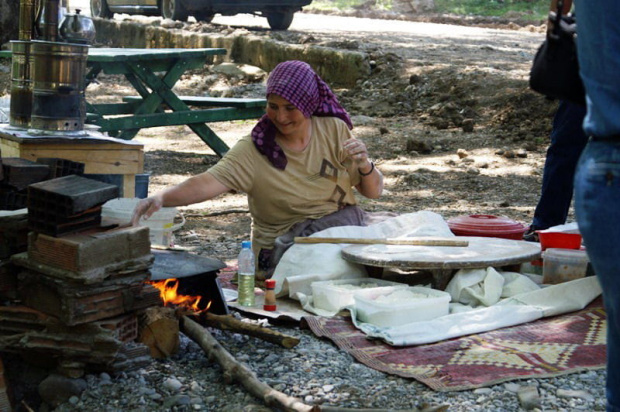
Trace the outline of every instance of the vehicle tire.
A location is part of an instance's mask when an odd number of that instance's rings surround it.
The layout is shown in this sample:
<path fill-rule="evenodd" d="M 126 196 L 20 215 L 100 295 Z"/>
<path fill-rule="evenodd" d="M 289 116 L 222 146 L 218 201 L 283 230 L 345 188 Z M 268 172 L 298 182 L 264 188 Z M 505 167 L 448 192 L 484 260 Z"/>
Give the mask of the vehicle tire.
<path fill-rule="evenodd" d="M 196 20 L 196 21 L 200 22 L 211 23 L 214 17 L 214 13 L 204 12 L 197 12 L 193 14 Z"/>
<path fill-rule="evenodd" d="M 282 12 L 269 12 L 267 15 L 267 20 L 270 27 L 274 30 L 285 30 L 289 28 L 293 20 L 294 15 L 294 11 L 284 11 Z"/>
<path fill-rule="evenodd" d="M 90 8 L 92 17 L 107 18 L 112 18 L 114 13 L 111 12 L 109 8 L 106 0 L 90 0 Z"/>
<path fill-rule="evenodd" d="M 182 0 L 162 0 L 160 9 L 162 17 L 173 20 L 183 21 L 187 21 L 189 15 L 182 3 Z"/>

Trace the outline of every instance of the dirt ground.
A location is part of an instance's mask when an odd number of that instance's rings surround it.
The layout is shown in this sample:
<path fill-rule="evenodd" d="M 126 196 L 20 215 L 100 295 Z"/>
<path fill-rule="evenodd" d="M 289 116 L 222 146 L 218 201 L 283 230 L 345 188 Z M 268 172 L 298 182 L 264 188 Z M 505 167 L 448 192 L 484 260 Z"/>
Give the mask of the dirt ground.
<path fill-rule="evenodd" d="M 255 31 L 251 34 L 269 36 L 293 43 L 309 43 L 362 51 L 369 55 L 373 69 L 369 78 L 351 89 L 333 88 L 354 119 L 354 134 L 367 144 L 370 154 L 385 177 L 385 192 L 380 200 L 358 199 L 365 210 L 404 212 L 431 210 L 448 218 L 465 214 L 487 214 L 508 216 L 526 225 L 530 223 L 539 194 L 542 170 L 552 118 L 556 104 L 528 90 L 527 76 L 537 41 L 541 27 L 502 24 L 498 26 L 505 30 L 461 43 L 458 37 L 437 35 L 417 38 L 415 47 L 406 47 L 396 33 L 388 42 L 384 37 L 321 36 L 315 33 Z M 177 244 L 197 253 L 225 260 L 235 259 L 241 241 L 249 238 L 250 220 L 244 195 L 228 194 L 211 201 L 182 208 L 188 222 L 176 235 Z M 145 170 L 151 173 L 149 188 L 150 193 L 206 170 L 219 158 L 186 126 L 142 130 L 135 139 L 145 144 L 146 159 Z M 263 97 L 262 80 L 244 76 L 228 76 L 216 72 L 214 66 L 206 66 L 204 70 L 186 74 L 175 89 L 182 94 L 201 94 L 209 91 L 213 95 Z M 89 85 L 87 99 L 105 100 L 115 96 L 136 94 L 124 79 L 101 76 L 98 84 Z M 213 129 L 230 145 L 251 130 L 254 120 L 212 124 Z M 8 92 L 8 73 L 0 73 L 0 95 Z M 188 28 L 204 31 L 195 23 Z M 448 26 L 447 33 L 453 31 L 459 26 Z M 222 27 L 208 30 L 227 30 Z M 461 20 L 466 25 L 472 21 Z"/>

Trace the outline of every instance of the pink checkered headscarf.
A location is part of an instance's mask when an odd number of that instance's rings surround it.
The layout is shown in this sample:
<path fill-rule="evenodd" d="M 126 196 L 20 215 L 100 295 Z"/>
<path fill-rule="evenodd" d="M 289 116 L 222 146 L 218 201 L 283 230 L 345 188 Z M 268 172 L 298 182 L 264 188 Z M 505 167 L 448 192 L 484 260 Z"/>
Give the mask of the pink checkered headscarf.
<path fill-rule="evenodd" d="M 313 116 L 333 116 L 342 119 L 351 130 L 353 126 L 349 116 L 327 84 L 321 79 L 307 63 L 300 61 L 287 61 L 277 65 L 271 73 L 267 81 L 266 95 L 275 94 L 287 100 L 303 113 L 306 118 Z M 285 154 L 275 141 L 277 129 L 267 115 L 263 115 L 251 133 L 253 142 L 260 153 L 267 157 L 274 167 L 284 170 L 287 163 Z"/>

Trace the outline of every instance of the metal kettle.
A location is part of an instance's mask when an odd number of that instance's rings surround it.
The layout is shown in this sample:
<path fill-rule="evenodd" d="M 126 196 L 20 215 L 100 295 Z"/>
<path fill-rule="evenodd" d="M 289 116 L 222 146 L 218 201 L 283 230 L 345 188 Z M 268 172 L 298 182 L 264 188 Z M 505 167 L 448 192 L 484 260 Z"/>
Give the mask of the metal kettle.
<path fill-rule="evenodd" d="M 76 8 L 76 13 L 69 13 L 65 14 L 59 28 L 59 33 L 63 40 L 70 43 L 91 44 L 95 39 L 96 33 L 93 20 L 89 17 L 80 14 L 81 10 Z"/>

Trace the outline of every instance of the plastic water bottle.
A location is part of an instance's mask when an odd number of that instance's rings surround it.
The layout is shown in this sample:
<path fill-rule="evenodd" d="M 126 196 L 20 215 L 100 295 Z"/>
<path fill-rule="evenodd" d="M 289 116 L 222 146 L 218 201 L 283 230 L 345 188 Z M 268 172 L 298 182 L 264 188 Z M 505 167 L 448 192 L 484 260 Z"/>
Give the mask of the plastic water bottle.
<path fill-rule="evenodd" d="M 243 241 L 241 250 L 238 256 L 238 303 L 243 306 L 254 306 L 255 302 L 255 295 L 254 291 L 255 285 L 255 270 L 254 255 L 251 248 L 251 241 Z"/>

